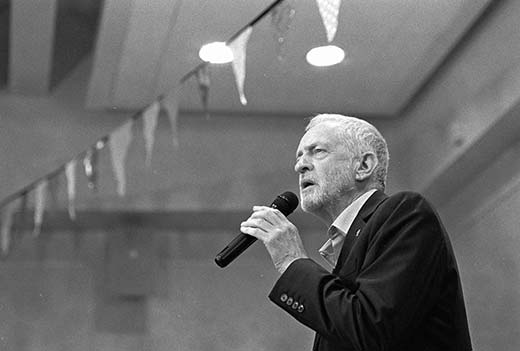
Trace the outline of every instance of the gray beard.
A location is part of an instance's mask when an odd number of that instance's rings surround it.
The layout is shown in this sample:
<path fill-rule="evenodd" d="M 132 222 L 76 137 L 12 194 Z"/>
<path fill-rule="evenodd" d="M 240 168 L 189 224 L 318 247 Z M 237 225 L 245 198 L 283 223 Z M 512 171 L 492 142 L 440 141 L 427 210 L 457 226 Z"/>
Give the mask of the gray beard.
<path fill-rule="evenodd" d="M 353 185 L 353 180 L 350 180 L 348 175 L 344 173 L 330 175 L 329 179 L 327 179 L 329 185 L 325 189 L 320 186 L 315 186 L 311 193 L 304 194 L 300 193 L 301 205 L 302 210 L 309 213 L 317 213 L 328 208 L 332 208 L 334 204 L 338 204 L 343 197 L 351 194 L 354 188 Z"/>

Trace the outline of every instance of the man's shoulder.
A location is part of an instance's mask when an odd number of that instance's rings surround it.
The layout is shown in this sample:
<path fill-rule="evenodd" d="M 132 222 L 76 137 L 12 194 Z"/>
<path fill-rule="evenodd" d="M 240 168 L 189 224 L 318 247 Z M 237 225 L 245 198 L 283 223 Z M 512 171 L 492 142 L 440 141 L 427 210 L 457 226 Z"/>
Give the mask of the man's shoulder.
<path fill-rule="evenodd" d="M 377 218 L 379 213 L 379 215 L 387 216 L 391 214 L 398 215 L 398 216 L 403 214 L 413 212 L 419 214 L 436 217 L 438 216 L 432 204 L 420 193 L 412 191 L 400 191 L 387 196 L 377 205 L 377 209 L 375 212 Z"/>
<path fill-rule="evenodd" d="M 430 209 L 434 209 L 433 208 L 429 201 L 421 194 L 417 192 L 411 191 L 400 191 L 388 196 L 387 205 L 412 205 L 419 206 Z"/>
<path fill-rule="evenodd" d="M 417 192 L 411 191 L 400 191 L 393 194 L 389 195 L 389 199 L 396 199 L 415 200 L 422 200 L 426 201 L 425 197 L 421 194 Z"/>
<path fill-rule="evenodd" d="M 426 243 L 432 244 L 437 243 L 442 244 L 444 241 L 445 230 L 438 214 L 426 198 L 418 192 L 408 191 L 403 191 L 392 194 L 380 203 L 373 215 L 368 218 L 367 224 L 370 225 L 370 230 L 383 236 L 387 240 L 392 237 L 411 237 L 422 240 Z M 383 230 L 380 228 L 387 228 Z"/>

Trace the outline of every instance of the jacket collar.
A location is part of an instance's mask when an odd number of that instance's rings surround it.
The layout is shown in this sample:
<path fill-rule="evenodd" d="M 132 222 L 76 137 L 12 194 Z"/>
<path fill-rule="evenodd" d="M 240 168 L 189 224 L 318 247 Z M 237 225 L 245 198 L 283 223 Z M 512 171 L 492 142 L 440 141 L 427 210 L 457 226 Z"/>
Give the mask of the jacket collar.
<path fill-rule="evenodd" d="M 333 269 L 333 273 L 337 274 L 343 265 L 349 254 L 354 244 L 359 233 L 363 228 L 370 217 L 376 210 L 381 203 L 389 197 L 383 192 L 379 190 L 372 194 L 362 207 L 351 226 L 347 235 L 346 236 L 341 249 L 339 255 L 335 268 Z"/>
<path fill-rule="evenodd" d="M 382 202 L 388 198 L 388 194 L 387 196 L 383 191 L 378 190 L 373 194 L 372 194 L 368 200 L 365 203 L 360 210 L 358 217 L 363 219 L 366 222 L 368 219 Z"/>

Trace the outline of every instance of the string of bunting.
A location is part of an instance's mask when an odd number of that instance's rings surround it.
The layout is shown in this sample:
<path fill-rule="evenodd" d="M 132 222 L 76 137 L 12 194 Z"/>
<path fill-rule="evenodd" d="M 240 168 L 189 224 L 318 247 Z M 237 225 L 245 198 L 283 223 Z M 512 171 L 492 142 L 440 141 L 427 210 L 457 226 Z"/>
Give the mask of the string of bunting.
<path fill-rule="evenodd" d="M 160 112 L 163 110 L 169 118 L 171 129 L 173 147 L 179 147 L 177 124 L 181 86 L 192 77 L 196 77 L 204 113 L 209 117 L 208 100 L 210 88 L 210 65 L 205 62 L 200 64 L 183 76 L 177 85 L 169 93 L 161 95 L 149 105 L 136 113 L 120 126 L 110 133 L 100 138 L 96 142 L 64 164 L 29 184 L 20 190 L 8 196 L 0 202 L 0 257 L 5 258 L 10 253 L 13 229 L 25 221 L 29 196 L 33 194 L 34 204 L 32 236 L 36 237 L 40 234 L 48 195 L 53 189 L 52 183 L 63 173 L 67 181 L 68 216 L 72 220 L 76 219 L 75 201 L 76 197 L 76 173 L 79 163 L 82 167 L 87 179 L 87 187 L 94 192 L 98 189 L 98 154 L 109 145 L 113 171 L 117 182 L 117 194 L 124 197 L 126 189 L 125 163 L 129 146 L 133 137 L 133 125 L 137 120 L 142 119 L 145 145 L 145 164 L 149 167 L 151 163 L 155 132 Z M 233 53 L 232 67 L 240 101 L 243 105 L 247 104 L 244 88 L 246 68 L 246 47 L 255 24 L 267 15 L 271 13 L 271 23 L 275 30 L 275 38 L 279 59 L 281 55 L 281 48 L 295 13 L 294 0 L 275 0 L 251 21 L 234 34 L 226 43 Z M 329 42 L 333 40 L 338 24 L 337 17 L 341 0 L 316 0 Z M 52 192 L 50 196 L 57 197 Z"/>

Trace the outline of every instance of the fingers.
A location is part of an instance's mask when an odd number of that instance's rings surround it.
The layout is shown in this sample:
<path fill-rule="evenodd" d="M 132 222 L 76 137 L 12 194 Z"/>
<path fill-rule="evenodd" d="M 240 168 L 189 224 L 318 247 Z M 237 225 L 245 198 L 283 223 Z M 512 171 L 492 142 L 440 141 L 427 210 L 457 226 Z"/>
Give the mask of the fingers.
<path fill-rule="evenodd" d="M 253 227 L 247 226 L 241 226 L 240 229 L 241 232 L 252 236 L 263 242 L 267 241 L 267 232 L 261 229 Z"/>
<path fill-rule="evenodd" d="M 254 206 L 253 209 L 253 215 L 257 214 L 262 216 L 267 220 L 272 223 L 274 223 L 281 220 L 286 220 L 286 216 L 285 216 L 277 209 L 265 206 Z"/>
<path fill-rule="evenodd" d="M 248 219 L 240 224 L 240 230 L 242 233 L 251 235 L 263 241 L 264 241 L 270 224 L 261 217 L 257 215 L 252 214 Z"/>
<path fill-rule="evenodd" d="M 253 206 L 253 212 L 248 219 L 240 224 L 240 229 L 242 233 L 251 235 L 263 241 L 269 240 L 271 234 L 276 228 L 282 224 L 281 220 L 286 218 L 278 210 L 264 206 Z"/>
<path fill-rule="evenodd" d="M 262 218 L 254 218 L 250 217 L 249 219 L 245 221 L 240 224 L 241 228 L 246 227 L 254 228 L 266 232 L 272 227 L 272 224 L 271 224 Z"/>
<path fill-rule="evenodd" d="M 253 212 L 247 220 L 241 223 L 240 229 L 242 233 L 250 235 L 262 241 L 270 255 L 273 262 L 277 270 L 282 273 L 286 270 L 290 263 L 299 258 L 303 258 L 307 257 L 305 250 L 297 229 L 279 210 L 264 206 L 253 206 Z"/>

